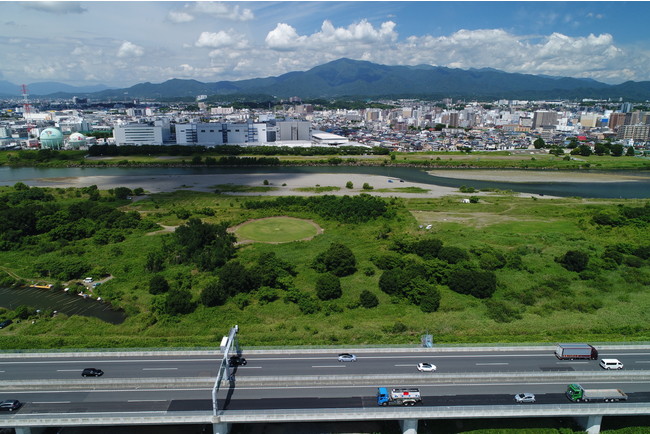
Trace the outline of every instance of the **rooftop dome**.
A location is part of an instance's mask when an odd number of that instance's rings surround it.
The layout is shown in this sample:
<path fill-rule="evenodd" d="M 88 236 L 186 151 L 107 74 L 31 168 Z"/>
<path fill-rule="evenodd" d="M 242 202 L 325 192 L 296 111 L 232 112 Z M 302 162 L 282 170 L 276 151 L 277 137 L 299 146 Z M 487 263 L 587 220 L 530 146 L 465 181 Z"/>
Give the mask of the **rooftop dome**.
<path fill-rule="evenodd" d="M 42 148 L 59 149 L 63 146 L 63 134 L 58 129 L 54 128 L 45 128 L 39 136 Z"/>

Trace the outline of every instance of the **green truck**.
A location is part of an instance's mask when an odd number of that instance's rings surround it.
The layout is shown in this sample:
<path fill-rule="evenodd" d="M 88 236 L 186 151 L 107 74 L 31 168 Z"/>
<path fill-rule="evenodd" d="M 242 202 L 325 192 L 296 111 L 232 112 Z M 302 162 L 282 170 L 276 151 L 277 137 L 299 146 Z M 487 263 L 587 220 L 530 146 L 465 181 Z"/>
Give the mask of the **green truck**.
<path fill-rule="evenodd" d="M 569 384 L 566 391 L 566 395 L 572 402 L 611 402 L 624 401 L 628 399 L 628 397 L 624 392 L 619 389 L 585 389 L 579 384 Z"/>

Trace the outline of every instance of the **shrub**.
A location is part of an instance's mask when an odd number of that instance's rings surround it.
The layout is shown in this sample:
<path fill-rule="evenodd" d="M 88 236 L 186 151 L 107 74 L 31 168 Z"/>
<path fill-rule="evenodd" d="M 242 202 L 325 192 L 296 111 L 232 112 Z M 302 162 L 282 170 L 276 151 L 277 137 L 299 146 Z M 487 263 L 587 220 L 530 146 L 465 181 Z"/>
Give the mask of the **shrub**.
<path fill-rule="evenodd" d="M 317 256 L 312 263 L 312 268 L 320 272 L 330 272 L 339 277 L 350 275 L 356 272 L 356 259 L 352 251 L 345 245 L 338 243 L 332 243 L 328 249 Z"/>
<path fill-rule="evenodd" d="M 426 259 L 431 259 L 437 257 L 443 245 L 442 241 L 438 239 L 422 239 L 412 243 L 411 248 L 414 253 Z"/>
<path fill-rule="evenodd" d="M 306 294 L 302 294 L 300 298 L 297 303 L 300 310 L 303 314 L 312 314 L 318 312 L 320 309 L 320 305 L 317 299 L 310 295 Z"/>
<path fill-rule="evenodd" d="M 521 315 L 516 308 L 505 302 L 500 300 L 486 300 L 487 314 L 490 318 L 497 322 L 506 323 L 510 322 L 516 319 L 521 319 Z"/>
<path fill-rule="evenodd" d="M 422 312 L 429 313 L 437 311 L 439 309 L 441 296 L 439 290 L 434 287 L 428 291 L 423 294 L 420 299 L 420 308 Z"/>
<path fill-rule="evenodd" d="M 351 189 L 353 188 L 353 184 L 352 181 L 347 181 L 346 186 L 346 188 Z"/>
<path fill-rule="evenodd" d="M 223 305 L 227 301 L 228 295 L 226 290 L 219 280 L 215 279 L 211 279 L 206 285 L 201 292 L 200 296 L 201 302 L 204 305 L 210 307 Z"/>
<path fill-rule="evenodd" d="M 340 279 L 332 273 L 326 273 L 320 276 L 319 276 L 316 282 L 316 291 L 317 297 L 321 300 L 329 300 L 339 298 L 342 296 L 342 292 L 340 283 Z"/>
<path fill-rule="evenodd" d="M 376 295 L 371 292 L 367 290 L 363 290 L 360 295 L 359 299 L 359 303 L 362 307 L 367 308 L 373 308 L 379 305 L 379 301 Z"/>
<path fill-rule="evenodd" d="M 150 279 L 149 288 L 149 292 L 154 295 L 168 292 L 170 288 L 168 282 L 162 275 L 156 274 Z"/>
<path fill-rule="evenodd" d="M 373 190 L 374 188 L 374 187 L 367 183 L 364 183 L 362 187 L 363 190 Z"/>
<path fill-rule="evenodd" d="M 385 252 L 371 258 L 374 265 L 381 270 L 387 270 L 395 268 L 400 268 L 404 266 L 403 256 L 395 252 Z"/>
<path fill-rule="evenodd" d="M 578 272 L 578 273 L 586 269 L 589 262 L 589 257 L 587 253 L 581 251 L 571 250 L 564 253 L 566 254 L 557 260 L 564 268 L 570 271 Z"/>
<path fill-rule="evenodd" d="M 451 272 L 448 281 L 448 286 L 454 291 L 463 294 L 471 295 L 477 298 L 489 298 L 496 290 L 496 275 L 491 271 L 481 271 L 473 269 L 459 268 Z"/>
<path fill-rule="evenodd" d="M 165 312 L 171 315 L 187 314 L 193 312 L 196 307 L 196 303 L 192 300 L 192 296 L 188 289 L 179 289 L 178 290 L 174 290 L 168 293 L 165 302 Z"/>
<path fill-rule="evenodd" d="M 264 286 L 258 289 L 257 294 L 260 304 L 267 304 L 273 302 L 279 298 L 278 292 L 276 289 Z"/>
<path fill-rule="evenodd" d="M 455 264 L 469 259 L 469 255 L 466 250 L 458 247 L 452 246 L 445 246 L 441 247 L 438 253 L 438 258 L 451 264 Z"/>

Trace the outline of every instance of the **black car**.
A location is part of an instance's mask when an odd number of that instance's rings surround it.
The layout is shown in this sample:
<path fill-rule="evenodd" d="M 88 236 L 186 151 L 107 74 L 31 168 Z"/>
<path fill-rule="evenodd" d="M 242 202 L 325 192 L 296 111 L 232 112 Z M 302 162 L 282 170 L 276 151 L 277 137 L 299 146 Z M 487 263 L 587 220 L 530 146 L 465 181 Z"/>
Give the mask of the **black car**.
<path fill-rule="evenodd" d="M 14 411 L 18 409 L 22 406 L 21 402 L 17 400 L 6 400 L 1 402 L 0 403 L 0 410 L 5 411 L 10 411 L 10 412 Z"/>
<path fill-rule="evenodd" d="M 82 377 L 95 376 L 101 376 L 105 373 L 100 369 L 94 368 L 85 368 L 82 372 Z"/>
<path fill-rule="evenodd" d="M 13 321 L 9 319 L 1 322 L 0 323 L 0 329 L 4 328 L 8 326 L 13 323 Z"/>
<path fill-rule="evenodd" d="M 229 359 L 229 366 L 232 367 L 242 366 L 247 364 L 247 362 L 245 358 L 240 356 L 231 356 Z"/>

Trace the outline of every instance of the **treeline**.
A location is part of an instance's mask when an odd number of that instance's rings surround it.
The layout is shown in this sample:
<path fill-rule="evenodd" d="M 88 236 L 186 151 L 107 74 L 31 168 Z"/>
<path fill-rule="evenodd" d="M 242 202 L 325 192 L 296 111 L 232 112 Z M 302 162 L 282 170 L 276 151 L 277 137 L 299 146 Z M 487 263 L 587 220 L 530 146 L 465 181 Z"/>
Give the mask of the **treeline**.
<path fill-rule="evenodd" d="M 270 209 L 284 212 L 288 211 L 299 212 L 313 212 L 325 218 L 345 223 L 363 223 L 383 216 L 389 218 L 389 208 L 384 200 L 364 193 L 356 196 L 337 196 L 331 195 L 304 197 L 296 196 L 279 197 L 275 199 L 266 201 L 245 201 L 243 207 L 249 209 Z"/>
<path fill-rule="evenodd" d="M 353 146 L 329 147 L 299 147 L 277 146 L 248 146 L 220 145 L 211 147 L 191 145 L 124 145 L 120 146 L 112 145 L 92 145 L 87 152 L 89 156 L 115 156 L 148 155 L 188 156 L 199 155 L 229 155 L 233 156 L 244 155 L 308 156 L 329 155 L 362 155 L 366 154 L 377 155 L 388 155 L 390 150 L 379 147 L 368 148 Z"/>
<path fill-rule="evenodd" d="M 598 212 L 592 217 L 592 221 L 598 225 L 605 226 L 619 226 L 632 225 L 640 227 L 647 227 L 650 223 L 650 201 L 642 207 L 634 207 L 621 205 L 617 208 Z"/>
<path fill-rule="evenodd" d="M 101 197 L 96 185 L 75 190 L 76 195 L 80 200 L 70 203 L 55 200 L 54 195 L 41 188 L 28 186 L 22 183 L 17 183 L 12 190 L 0 195 L 0 250 L 34 249 L 40 254 L 57 251 L 77 241 L 88 240 L 100 245 L 122 242 L 127 234 L 136 229 L 149 229 L 156 224 L 141 220 L 138 212 L 122 212 L 103 202 L 117 200 L 132 191 L 124 187 L 113 190 L 111 196 Z M 32 263 L 37 274 L 61 280 L 67 280 L 80 277 L 91 267 L 80 259 L 73 256 L 59 255 L 55 257 L 42 258 Z"/>

